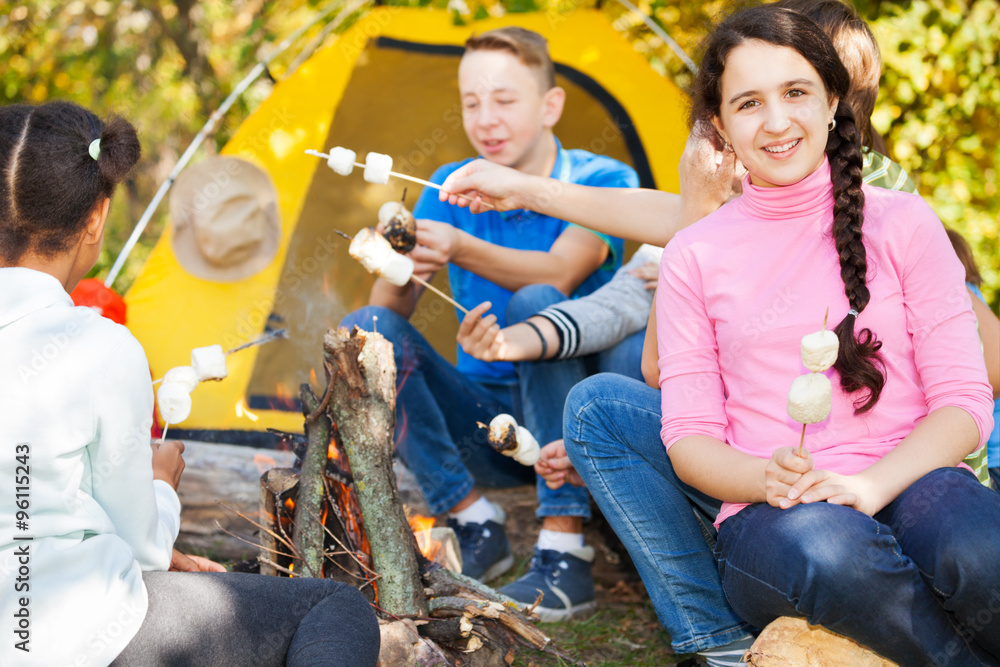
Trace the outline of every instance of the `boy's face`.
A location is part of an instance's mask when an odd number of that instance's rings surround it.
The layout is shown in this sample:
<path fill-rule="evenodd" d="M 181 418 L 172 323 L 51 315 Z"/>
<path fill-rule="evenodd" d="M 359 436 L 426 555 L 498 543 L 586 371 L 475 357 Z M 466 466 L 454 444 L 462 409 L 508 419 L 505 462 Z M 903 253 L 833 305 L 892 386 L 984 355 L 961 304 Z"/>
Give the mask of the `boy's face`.
<path fill-rule="evenodd" d="M 532 162 L 545 148 L 540 139 L 555 125 L 561 115 L 564 92 L 557 87 L 543 92 L 540 72 L 523 64 L 511 53 L 500 51 L 478 50 L 466 53 L 461 61 L 458 78 L 463 112 L 464 129 L 475 150 L 486 159 L 509 167 L 520 168 Z"/>

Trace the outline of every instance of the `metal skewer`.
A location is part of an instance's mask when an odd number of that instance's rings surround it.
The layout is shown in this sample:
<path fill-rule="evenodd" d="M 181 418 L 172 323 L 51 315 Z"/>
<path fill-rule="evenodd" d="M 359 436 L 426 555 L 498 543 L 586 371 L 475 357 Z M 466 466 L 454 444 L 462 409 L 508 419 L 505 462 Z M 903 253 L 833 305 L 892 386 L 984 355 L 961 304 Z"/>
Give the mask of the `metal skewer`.
<path fill-rule="evenodd" d="M 416 183 L 439 190 L 443 190 L 441 186 L 432 182 L 412 176 L 399 173 L 394 171 L 389 171 L 391 176 Z M 305 153 L 312 156 L 329 159 L 330 155 L 309 148 Z M 457 194 L 458 197 L 474 202 L 475 198 L 462 194 Z M 365 163 L 353 162 L 354 166 L 362 168 L 366 167 Z M 489 208 L 495 208 L 493 205 L 486 202 L 480 201 L 481 204 Z"/>
<path fill-rule="evenodd" d="M 266 333 L 254 340 L 227 351 L 227 356 L 247 348 L 265 344 L 280 338 L 288 338 L 288 334 L 286 329 L 281 329 Z"/>
<path fill-rule="evenodd" d="M 451 297 L 421 278 L 411 273 L 411 279 L 434 292 L 449 302 L 464 313 L 468 314 L 469 311 Z M 353 241 L 353 237 L 339 230 L 332 230 L 336 233 L 346 239 Z"/>

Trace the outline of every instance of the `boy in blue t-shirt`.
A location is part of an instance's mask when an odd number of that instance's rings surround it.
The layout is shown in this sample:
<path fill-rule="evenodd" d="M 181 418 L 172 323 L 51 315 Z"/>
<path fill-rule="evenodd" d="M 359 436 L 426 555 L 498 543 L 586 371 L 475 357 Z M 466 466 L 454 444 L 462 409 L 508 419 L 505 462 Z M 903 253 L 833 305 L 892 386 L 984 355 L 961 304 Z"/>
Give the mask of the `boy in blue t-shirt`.
<path fill-rule="evenodd" d="M 373 330 L 373 316 L 378 316 L 377 330 L 394 344 L 397 367 L 397 436 L 399 453 L 416 478 L 433 514 L 447 512 L 461 544 L 465 574 L 486 581 L 506 571 L 513 563 L 502 510 L 485 499 L 474 486 L 510 486 L 535 481 L 534 470 L 494 451 L 477 422 L 487 423 L 499 413 L 510 413 L 543 443 L 561 438 L 564 391 L 549 391 L 548 373 L 524 367 L 520 384 L 513 364 L 481 362 L 459 350 L 457 368 L 443 359 L 409 321 L 423 288 L 411 282 L 401 288 L 376 278 L 368 306 L 345 317 L 343 325 Z M 501 327 L 569 296 L 584 296 L 607 282 L 621 264 L 623 241 L 583 229 L 559 219 L 525 210 L 477 214 L 439 201 L 436 191 L 425 189 L 415 208 L 418 245 L 410 254 L 415 263 L 415 274 L 427 279 L 447 265 L 452 295 L 468 309 L 490 300 L 491 314 Z M 620 162 L 580 150 L 564 150 L 552 131 L 563 110 L 565 91 L 555 85 L 554 67 L 543 36 L 521 28 L 508 27 L 473 36 L 467 41 L 458 76 L 465 132 L 479 156 L 528 174 L 552 177 L 555 190 L 560 182 L 609 187 L 638 187 L 636 172 Z M 591 511 L 586 491 L 569 485 L 554 491 L 539 482 L 539 513 L 550 547 L 564 553 L 571 573 L 580 572 L 581 582 L 563 582 L 593 600 L 592 549 L 583 549 L 582 520 Z M 438 184 L 467 161 L 441 166 L 430 179 Z"/>

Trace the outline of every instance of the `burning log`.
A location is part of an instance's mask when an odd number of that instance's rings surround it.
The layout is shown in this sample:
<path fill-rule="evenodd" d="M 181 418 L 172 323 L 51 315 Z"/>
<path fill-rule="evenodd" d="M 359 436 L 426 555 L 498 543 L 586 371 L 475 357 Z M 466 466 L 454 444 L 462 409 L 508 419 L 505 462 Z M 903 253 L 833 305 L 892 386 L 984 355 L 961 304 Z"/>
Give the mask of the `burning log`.
<path fill-rule="evenodd" d="M 316 398 L 308 384 L 303 384 L 299 391 L 304 406 L 307 446 L 302 461 L 295 511 L 295 532 L 294 545 L 297 552 L 301 555 L 304 568 L 314 577 L 322 577 L 325 536 L 321 519 L 321 506 L 325 491 L 323 475 L 327 464 L 330 439 L 336 436 L 336 431 L 325 409 L 330 399 L 330 385 L 321 401 Z"/>
<path fill-rule="evenodd" d="M 366 587 L 369 582 L 377 585 L 377 608 L 393 622 L 383 621 L 381 664 L 450 665 L 461 664 L 473 667 L 502 667 L 512 662 L 518 645 L 554 653 L 570 663 L 576 662 L 553 648 L 549 638 L 532 623 L 530 611 L 483 584 L 439 565 L 458 556 L 457 542 L 440 543 L 438 563 L 421 557 L 415 532 L 419 532 L 425 556 L 432 553 L 426 542 L 433 539 L 433 519 L 414 516 L 412 530 L 400 500 L 392 461 L 395 414 L 395 368 L 391 344 L 378 334 L 356 330 L 329 330 L 324 339 L 324 364 L 329 385 L 321 400 L 305 384 L 300 398 L 305 408 L 308 445 L 301 457 L 303 471 L 271 470 L 261 478 L 261 548 L 262 573 L 332 577 Z M 314 477 L 317 469 L 323 485 L 317 506 Z M 309 550 L 318 551 L 321 565 L 307 563 Z M 326 537 L 299 534 L 316 530 L 317 524 Z M 351 561 L 341 564 L 335 559 L 348 557 Z M 341 548 L 331 552 L 331 540 Z"/>
<path fill-rule="evenodd" d="M 372 553 L 374 570 L 379 573 L 379 605 L 388 613 L 399 616 L 424 616 L 426 603 L 417 565 L 416 543 L 405 516 L 392 470 L 393 437 L 395 422 L 395 367 L 392 345 L 379 334 L 341 328 L 324 336 L 324 360 L 331 375 L 330 411 L 337 426 L 350 463 Z"/>

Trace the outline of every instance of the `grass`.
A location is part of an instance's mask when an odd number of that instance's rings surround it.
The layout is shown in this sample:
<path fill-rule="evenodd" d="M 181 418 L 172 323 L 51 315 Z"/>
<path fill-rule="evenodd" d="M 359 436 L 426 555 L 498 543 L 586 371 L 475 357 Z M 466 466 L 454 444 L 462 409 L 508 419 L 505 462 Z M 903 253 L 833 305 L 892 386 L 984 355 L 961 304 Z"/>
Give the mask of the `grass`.
<path fill-rule="evenodd" d="M 670 638 L 661 625 L 640 581 L 630 581 L 622 578 L 613 583 L 599 580 L 597 584 L 598 610 L 589 616 L 561 623 L 540 623 L 539 628 L 551 637 L 557 649 L 575 660 L 596 667 L 609 667 L 622 665 L 656 667 L 675 664 L 691 656 L 674 654 L 670 647 Z M 576 664 L 549 653 L 520 648 L 514 664 L 529 667 L 552 667 Z M 525 573 L 530 559 L 524 559 L 508 574 L 490 584 L 499 588 Z"/>

